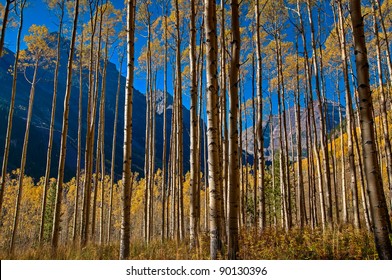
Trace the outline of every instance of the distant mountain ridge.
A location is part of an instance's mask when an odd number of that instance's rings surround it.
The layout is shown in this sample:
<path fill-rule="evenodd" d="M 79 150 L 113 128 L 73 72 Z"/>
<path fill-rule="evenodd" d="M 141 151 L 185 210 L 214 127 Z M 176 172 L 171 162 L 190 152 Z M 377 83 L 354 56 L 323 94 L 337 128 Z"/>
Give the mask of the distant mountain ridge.
<path fill-rule="evenodd" d="M 36 91 L 33 109 L 33 114 L 27 154 L 26 173 L 37 180 L 45 174 L 46 159 L 53 92 L 54 69 L 48 70 L 39 70 L 40 81 L 36 84 Z M 26 122 L 30 85 L 20 73 L 17 80 L 17 89 L 13 122 L 12 140 L 9 158 L 8 171 L 19 168 Z M 132 170 L 143 175 L 144 162 L 146 97 L 135 88 L 133 98 L 133 135 Z M 65 175 L 65 179 L 68 180 L 75 176 L 77 154 L 79 79 L 79 72 L 74 69 L 70 103 L 69 126 Z M 14 63 L 14 53 L 7 49 L 5 54 L 0 60 L 0 82 L 1 86 L 0 99 L 0 164 L 3 157 L 8 114 L 11 95 L 12 77 L 8 71 Z M 61 59 L 59 73 L 59 78 L 52 161 L 51 168 L 51 176 L 56 176 L 58 163 L 62 120 L 63 104 L 66 81 L 66 69 L 68 54 L 68 45 L 66 39 L 61 52 Z M 105 143 L 106 167 L 110 168 L 112 139 L 115 108 L 115 98 L 117 87 L 118 71 L 113 63 L 109 62 L 107 68 L 107 80 L 105 123 Z M 121 76 L 121 81 L 119 103 L 119 111 L 116 147 L 116 158 L 115 167 L 116 179 L 120 178 L 122 170 L 122 154 L 124 118 L 124 102 L 125 77 Z M 161 167 L 162 163 L 163 123 L 163 93 L 159 92 L 157 100 L 156 131 L 156 168 Z M 183 107 L 184 145 L 184 171 L 189 169 L 190 138 L 189 136 L 190 116 L 189 110 Z M 86 115 L 88 79 L 84 77 L 83 88 L 82 168 L 84 168 L 84 158 L 86 127 Z M 171 122 L 171 106 L 173 99 L 171 95 L 167 94 L 167 139 L 169 139 Z M 169 141 L 167 141 L 167 150 L 169 147 Z"/>
<path fill-rule="evenodd" d="M 342 111 L 342 118 L 345 119 L 346 112 L 346 108 L 331 100 L 325 100 L 325 107 L 326 123 L 327 135 L 340 124 L 339 113 L 339 106 Z M 286 115 L 287 135 L 288 139 L 293 139 L 293 144 L 296 145 L 296 132 L 295 111 L 295 107 L 292 107 L 286 110 Z M 264 117 L 263 125 L 264 139 L 264 150 L 265 158 L 268 162 L 272 160 L 271 155 L 271 137 L 270 120 Z M 242 142 L 244 149 L 251 155 L 253 155 L 254 147 L 253 127 L 249 127 L 243 131 Z M 279 115 L 272 115 L 272 134 L 274 146 L 274 150 L 279 150 Z M 308 116 L 308 109 L 301 107 L 300 112 L 301 122 L 302 150 L 305 151 L 306 144 L 305 140 L 306 134 L 306 124 Z M 321 115 L 318 109 L 318 99 L 314 103 L 314 110 L 316 126 L 316 132 L 318 136 L 320 140 L 320 119 Z M 290 147 L 291 140 L 289 140 L 289 152 L 291 155 L 291 145 Z M 304 157 L 307 154 L 303 153 Z M 294 152 L 296 157 L 295 150 Z"/>

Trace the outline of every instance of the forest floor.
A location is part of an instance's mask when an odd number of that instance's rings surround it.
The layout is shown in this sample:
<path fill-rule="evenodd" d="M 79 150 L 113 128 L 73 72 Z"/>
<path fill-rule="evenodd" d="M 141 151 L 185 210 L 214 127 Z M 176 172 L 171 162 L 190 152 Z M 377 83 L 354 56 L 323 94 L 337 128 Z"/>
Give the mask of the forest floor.
<path fill-rule="evenodd" d="M 350 259 L 373 260 L 378 258 L 373 238 L 373 234 L 365 230 L 355 230 L 349 226 L 338 230 L 328 230 L 323 233 L 321 229 L 310 230 L 306 228 L 302 232 L 298 229 L 293 229 L 288 232 L 272 229 L 266 230 L 261 234 L 253 230 L 243 231 L 240 241 L 239 259 L 303 260 L 311 260 L 326 259 L 339 260 Z M 118 259 L 119 244 L 114 244 L 102 246 L 91 244 L 82 249 L 70 245 L 60 247 L 54 255 L 49 245 L 25 247 L 18 247 L 11 257 L 4 248 L 0 248 L 0 259 L 45 260 L 51 259 L 68 260 L 114 260 Z M 209 239 L 206 234 L 202 234 L 199 239 L 199 250 L 191 250 L 187 242 L 166 241 L 163 243 L 159 240 L 153 240 L 147 245 L 141 241 L 132 241 L 131 246 L 131 252 L 130 259 L 141 260 L 166 260 L 209 259 Z M 225 255 L 224 249 L 220 258 Z"/>

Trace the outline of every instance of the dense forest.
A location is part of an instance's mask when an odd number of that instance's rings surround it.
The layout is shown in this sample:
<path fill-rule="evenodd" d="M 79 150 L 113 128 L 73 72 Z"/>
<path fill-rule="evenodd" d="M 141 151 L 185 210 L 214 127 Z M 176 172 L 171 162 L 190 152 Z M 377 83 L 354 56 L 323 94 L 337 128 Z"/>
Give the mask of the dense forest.
<path fill-rule="evenodd" d="M 388 0 L 278 0 L 156 0 L 67 0 L 6 0 L 0 2 L 0 108 L 1 122 L 0 153 L 2 165 L 0 181 L 0 258 L 5 259 L 268 259 L 392 259 L 392 150 L 391 141 L 392 61 L 390 39 L 392 35 L 392 1 Z M 30 9 L 46 11 L 48 25 L 32 24 Z"/>

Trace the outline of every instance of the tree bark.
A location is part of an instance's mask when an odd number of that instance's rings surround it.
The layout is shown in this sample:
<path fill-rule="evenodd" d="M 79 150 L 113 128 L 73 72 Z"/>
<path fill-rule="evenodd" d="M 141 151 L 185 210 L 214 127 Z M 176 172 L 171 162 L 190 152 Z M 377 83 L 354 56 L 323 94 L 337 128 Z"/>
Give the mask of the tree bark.
<path fill-rule="evenodd" d="M 260 13 L 259 0 L 255 0 L 255 5 L 256 29 L 256 48 L 257 70 L 257 136 L 257 155 L 253 156 L 257 156 L 258 170 L 257 174 L 258 178 L 258 185 L 260 196 L 259 210 L 260 226 L 261 231 L 265 230 L 266 224 L 265 194 L 265 185 L 264 181 L 265 176 L 264 157 L 264 138 L 262 124 L 263 126 L 263 119 L 262 115 L 263 111 L 263 103 L 262 80 L 262 59 L 261 52 L 260 29 Z"/>
<path fill-rule="evenodd" d="M 52 239 L 52 243 L 53 249 L 57 249 L 59 241 L 59 235 L 61 230 L 60 225 L 61 208 L 61 204 L 63 196 L 63 190 L 64 170 L 65 164 L 66 150 L 68 131 L 69 100 L 70 100 L 72 80 L 73 63 L 75 48 L 76 35 L 78 22 L 79 8 L 79 0 L 75 0 L 74 10 L 73 27 L 71 41 L 70 52 L 68 60 L 67 71 L 67 79 L 66 90 L 64 100 L 64 108 L 62 129 L 61 138 L 58 172 L 55 205 L 53 223 Z"/>
<path fill-rule="evenodd" d="M 207 95 L 207 134 L 208 148 L 209 192 L 210 202 L 209 206 L 210 236 L 210 259 L 217 259 L 218 252 L 221 251 L 221 233 L 220 222 L 221 218 L 220 204 L 221 198 L 220 194 L 221 186 L 221 178 L 219 162 L 219 133 L 218 90 L 217 67 L 217 55 L 218 55 L 216 7 L 215 0 L 205 0 L 205 6 L 204 10 L 205 20 L 205 29 L 207 53 L 206 65 Z"/>
<path fill-rule="evenodd" d="M 390 226 L 385 196 L 382 184 L 382 179 L 377 157 L 377 151 L 375 147 L 374 124 L 372 113 L 372 100 L 369 82 L 369 66 L 367 57 L 367 53 L 364 30 L 363 18 L 361 12 L 361 0 L 350 0 L 351 18 L 353 29 L 356 64 L 358 83 L 358 91 L 360 102 L 360 110 L 362 138 L 362 144 L 368 190 L 370 198 L 371 212 L 373 219 L 373 230 L 377 251 L 380 259 L 392 259 L 392 248 L 388 230 Z"/>
<path fill-rule="evenodd" d="M 135 20 L 135 12 L 136 0 L 127 0 L 126 4 L 127 8 L 127 72 L 125 96 L 124 132 L 123 161 L 122 182 L 123 182 L 121 198 L 121 204 L 122 208 L 120 244 L 120 259 L 127 259 L 130 254 L 130 227 L 131 223 L 130 218 L 132 187 L 131 161 L 132 159 L 132 122 L 133 88 L 134 66 L 134 42 Z"/>
<path fill-rule="evenodd" d="M 231 23 L 232 37 L 231 48 L 230 79 L 229 95 L 230 99 L 229 124 L 230 131 L 229 129 L 229 170 L 228 199 L 229 203 L 228 236 L 228 258 L 233 260 L 238 258 L 239 247 L 238 240 L 239 242 L 238 225 L 240 192 L 239 169 L 243 167 L 239 165 L 238 126 L 238 108 L 239 104 L 238 89 L 240 82 L 239 78 L 240 58 L 240 42 L 241 44 L 239 21 L 239 4 L 237 0 L 232 0 L 231 5 L 232 16 Z M 240 156 L 242 159 L 242 149 L 240 152 Z"/>

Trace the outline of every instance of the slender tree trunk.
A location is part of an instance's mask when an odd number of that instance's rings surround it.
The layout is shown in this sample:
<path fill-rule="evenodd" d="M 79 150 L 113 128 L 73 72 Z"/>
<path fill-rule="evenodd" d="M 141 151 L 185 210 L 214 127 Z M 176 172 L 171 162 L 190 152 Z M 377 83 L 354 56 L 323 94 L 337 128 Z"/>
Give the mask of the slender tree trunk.
<path fill-rule="evenodd" d="M 360 108 L 362 139 L 362 144 L 364 155 L 365 168 L 368 190 L 370 198 L 371 212 L 373 219 L 373 229 L 376 246 L 380 259 L 392 259 L 392 248 L 388 230 L 391 228 L 387 210 L 386 201 L 383 189 L 380 170 L 377 158 L 377 152 L 375 148 L 375 142 L 373 117 L 371 112 L 372 108 L 372 100 L 369 82 L 369 66 L 367 57 L 367 53 L 364 30 L 363 18 L 361 12 L 361 1 L 357 0 L 350 0 L 351 18 L 353 29 L 355 53 L 358 84 L 358 93 L 360 101 Z"/>
<path fill-rule="evenodd" d="M 62 31 L 64 12 L 64 1 L 58 3 L 59 4 L 61 11 L 60 19 L 59 28 L 57 36 L 57 53 L 55 70 L 54 75 L 54 84 L 52 104 L 51 115 L 51 119 L 49 133 L 49 138 L 47 156 L 45 176 L 45 180 L 43 190 L 42 200 L 41 215 L 40 231 L 39 236 L 39 242 L 42 242 L 44 230 L 44 219 L 45 215 L 46 203 L 47 190 L 49 185 L 51 165 L 52 152 L 52 148 L 54 129 L 56 106 L 57 95 L 58 79 L 61 50 L 61 43 Z"/>
<path fill-rule="evenodd" d="M 110 244 L 111 240 L 112 215 L 113 205 L 114 182 L 114 178 L 115 174 L 114 174 L 116 155 L 116 151 L 117 129 L 118 113 L 119 97 L 121 85 L 121 71 L 123 63 L 123 55 L 120 55 L 119 62 L 119 69 L 117 85 L 116 97 L 115 110 L 115 114 L 113 126 L 112 150 L 111 161 L 111 168 L 110 183 L 109 206 L 108 216 L 107 229 L 107 243 Z"/>
<path fill-rule="evenodd" d="M 279 171 L 280 185 L 281 207 L 281 213 L 282 227 L 287 231 L 289 227 L 288 222 L 288 215 L 286 199 L 286 174 L 284 153 L 285 149 L 284 148 L 284 132 L 283 132 L 285 128 L 283 122 L 284 115 L 283 114 L 284 108 L 282 108 L 282 91 L 281 87 L 282 85 L 280 68 L 282 67 L 281 62 L 279 44 L 280 39 L 278 34 L 275 34 L 276 57 L 278 81 L 278 111 L 279 117 L 278 115 L 279 121 L 279 150 L 280 148 L 279 157 Z"/>
<path fill-rule="evenodd" d="M 264 154 L 264 138 L 262 125 L 263 123 L 263 119 L 262 115 L 263 111 L 263 102 L 262 79 L 262 62 L 261 51 L 260 28 L 260 17 L 259 0 L 255 0 L 255 5 L 256 29 L 256 47 L 257 69 L 257 134 L 257 154 L 255 157 L 257 156 L 258 170 L 257 174 L 258 176 L 258 185 L 260 196 L 259 210 L 260 224 L 260 228 L 262 232 L 266 228 L 266 223 L 265 192 L 264 187 L 265 189 L 264 177 L 265 179 Z"/>
<path fill-rule="evenodd" d="M 161 233 L 161 237 L 162 243 L 165 239 L 165 218 L 168 212 L 165 213 L 166 194 L 168 192 L 166 182 L 166 172 L 167 174 L 166 165 L 166 153 L 167 147 L 166 149 L 167 142 L 166 138 L 167 122 L 167 81 L 167 72 L 168 50 L 168 45 L 167 22 L 167 5 L 164 8 L 164 29 L 165 27 L 164 34 L 165 39 L 164 62 L 164 85 L 163 96 L 164 100 L 163 117 L 163 145 L 162 152 L 163 150 L 162 159 L 162 183 L 161 187 L 162 197 L 162 220 Z"/>
<path fill-rule="evenodd" d="M 98 109 L 99 89 L 99 84 L 101 57 L 101 49 L 103 38 L 102 34 L 103 26 L 103 16 L 106 10 L 103 6 L 99 6 L 99 13 L 100 17 L 99 21 L 98 44 L 96 53 L 95 74 L 95 82 L 92 106 L 93 106 L 92 110 L 91 129 L 90 127 L 91 135 L 91 152 L 94 148 L 95 134 L 97 113 Z M 96 157 L 95 172 L 94 188 L 92 210 L 91 235 L 91 240 L 95 243 L 96 219 L 96 207 L 97 203 L 99 180 L 100 172 L 101 144 L 100 146 L 101 138 L 101 115 L 99 115 L 98 124 Z M 91 167 L 93 164 L 93 159 L 94 157 L 93 152 L 91 154 Z"/>
<path fill-rule="evenodd" d="M 136 0 L 127 0 L 126 4 L 127 8 L 127 70 L 125 102 L 124 127 L 124 138 L 123 153 L 124 153 L 122 177 L 123 184 L 122 188 L 121 201 L 122 208 L 120 246 L 120 259 L 128 259 L 130 252 L 130 227 L 131 223 L 130 216 L 131 205 L 132 185 L 131 163 L 132 157 L 132 117 L 133 93 L 134 61 L 134 42 L 135 20 L 135 12 Z"/>
<path fill-rule="evenodd" d="M 7 129 L 5 140 L 5 144 L 4 153 L 2 164 L 1 182 L 0 191 L 0 209 L 2 209 L 4 194 L 4 190 L 6 185 L 7 169 L 11 139 L 14 109 L 15 105 L 15 101 L 17 86 L 18 67 L 19 63 L 20 47 L 21 35 L 23 27 L 23 19 L 24 9 L 27 0 L 20 1 L 20 21 L 18 30 L 17 35 L 15 58 L 13 68 L 13 73 L 12 88 L 10 104 L 8 116 Z M 3 218 L 2 212 L 0 215 L 0 222 Z"/>
<path fill-rule="evenodd" d="M 375 0 L 377 4 L 377 14 L 379 18 L 380 24 L 385 42 L 385 47 L 386 57 L 389 75 L 389 83 L 392 88 L 392 61 L 390 48 L 390 44 L 388 32 L 386 27 L 384 17 L 383 18 L 381 7 L 382 9 L 381 1 L 379 0 Z M 372 5 L 374 8 L 374 4 L 375 5 L 374 0 L 372 1 Z M 386 3 L 385 0 L 384 3 Z"/>
<path fill-rule="evenodd" d="M 270 108 L 269 121 L 270 135 L 271 163 L 271 167 L 272 195 L 272 199 L 273 219 L 273 224 L 276 229 L 277 226 L 277 219 L 276 198 L 276 189 L 275 168 L 275 150 L 274 139 L 275 141 L 273 130 L 273 125 L 272 104 L 272 98 L 270 94 L 269 98 Z"/>
<path fill-rule="evenodd" d="M 343 71 L 345 86 L 345 92 L 347 113 L 346 116 L 347 124 L 348 148 L 349 166 L 350 166 L 351 182 L 350 183 L 353 197 L 354 225 L 355 228 L 360 228 L 358 197 L 355 162 L 353 144 L 353 131 L 355 128 L 353 116 L 352 101 L 351 92 L 349 83 L 348 72 L 345 35 L 344 21 L 342 9 L 342 4 L 341 0 L 339 0 L 338 7 L 339 24 L 340 36 L 340 44 L 341 56 Z"/>
<path fill-rule="evenodd" d="M 94 12 L 94 7 L 92 6 L 97 6 L 99 0 L 89 1 L 90 11 L 90 20 L 91 30 L 90 39 L 91 47 L 90 45 L 89 64 L 89 81 L 88 92 L 87 115 L 87 120 L 85 158 L 85 173 L 83 185 L 84 187 L 83 189 L 81 225 L 81 238 L 80 243 L 82 248 L 87 244 L 89 236 L 90 209 L 91 193 L 92 170 L 93 138 L 93 131 L 95 127 L 93 123 L 93 119 L 95 118 L 93 111 L 94 103 L 94 84 L 93 73 L 94 41 L 96 31 L 98 12 Z M 99 64 L 99 60 L 97 60 L 97 64 Z"/>
<path fill-rule="evenodd" d="M 324 197 L 323 184 L 321 164 L 320 155 L 317 148 L 318 141 L 318 137 L 316 127 L 314 112 L 314 107 L 312 93 L 312 74 L 311 67 L 308 56 L 306 35 L 305 32 L 302 15 L 300 11 L 300 4 L 297 0 L 297 10 L 299 15 L 301 35 L 302 37 L 304 52 L 304 64 L 308 90 L 307 89 L 308 107 L 308 123 L 309 132 L 308 136 L 310 136 L 308 140 L 313 143 L 312 146 L 313 152 L 316 157 L 318 189 L 320 200 L 320 208 L 322 223 L 323 230 L 325 229 L 326 225 L 325 198 Z M 311 138 L 312 133 L 311 124 L 310 120 L 311 120 L 314 128 L 314 140 L 312 136 Z M 314 209 L 316 209 L 316 205 L 313 203 Z M 312 165 L 314 164 L 312 159 L 312 161 L 310 161 Z M 316 178 L 311 177 L 312 180 Z M 308 151 L 310 155 L 311 152 Z M 316 215 L 313 217 L 316 218 Z M 311 157 L 313 158 L 313 154 Z"/>
<path fill-rule="evenodd" d="M 37 82 L 37 74 L 39 61 L 38 59 L 35 61 L 33 79 L 31 85 L 28 110 L 26 124 L 26 128 L 25 132 L 21 158 L 19 179 L 18 182 L 18 186 L 15 205 L 15 211 L 12 229 L 11 239 L 9 249 L 10 254 L 12 255 L 14 251 L 14 246 L 16 234 L 17 230 L 18 232 L 19 218 L 20 203 L 23 195 L 23 187 L 24 187 L 23 183 L 26 160 L 27 151 L 29 139 L 30 125 L 31 127 L 32 111 L 34 102 L 36 82 Z"/>
<path fill-rule="evenodd" d="M 226 56 L 226 36 L 225 1 L 221 0 L 220 3 L 221 14 L 220 21 L 221 28 L 220 35 L 220 58 L 221 66 L 220 75 L 221 79 L 220 88 L 220 99 L 221 103 L 219 108 L 220 110 L 220 119 L 221 123 L 220 128 L 220 137 L 222 157 L 222 192 L 221 190 L 222 198 L 222 203 L 224 203 L 224 207 L 222 207 L 222 217 L 223 217 L 221 225 L 222 229 L 227 227 L 225 225 L 227 216 L 228 196 L 228 184 L 229 176 L 228 169 L 229 159 L 228 152 L 229 148 L 228 143 L 227 111 L 227 103 L 226 96 L 227 88 L 226 81 L 227 77 Z M 224 240 L 226 231 L 222 231 L 222 236 Z"/>
<path fill-rule="evenodd" d="M 210 229 L 210 259 L 217 259 L 217 255 L 222 246 L 220 237 L 221 233 L 220 222 L 221 218 L 220 203 L 221 199 L 220 195 L 221 183 L 221 178 L 219 162 L 219 135 L 218 94 L 217 65 L 217 56 L 218 52 L 216 20 L 216 7 L 215 0 L 205 0 L 205 7 L 204 11 L 205 17 L 205 29 L 207 53 L 206 71 L 207 75 L 207 124 L 208 128 L 207 132 L 208 144 L 209 195 L 210 195 L 209 213 Z"/>
<path fill-rule="evenodd" d="M 185 232 L 184 217 L 183 194 L 183 136 L 182 97 L 182 83 L 181 60 L 181 46 L 180 23 L 180 15 L 179 11 L 178 0 L 175 1 L 176 21 L 176 71 L 177 81 L 176 85 L 177 89 L 177 102 L 177 113 L 178 117 L 177 122 L 177 159 L 176 159 L 178 166 L 178 180 L 179 202 L 179 226 L 180 240 L 184 239 Z"/>
<path fill-rule="evenodd" d="M 387 96 L 386 91 L 384 87 L 384 76 L 382 67 L 381 48 L 379 35 L 379 31 L 378 27 L 374 1 L 372 2 L 373 24 L 373 29 L 375 36 L 376 46 L 377 66 L 378 76 L 379 90 L 379 94 L 381 98 L 380 108 L 381 112 L 381 117 L 383 124 L 383 136 L 386 153 L 386 167 L 389 180 L 389 189 L 391 195 L 392 193 L 392 151 L 389 131 L 389 127 L 387 107 L 387 102 L 386 98 Z M 392 195 L 389 202 L 390 204 L 390 211 L 392 211 Z M 388 57 L 387 62 L 391 58 L 387 56 Z M 391 76 L 388 78 L 391 79 Z"/>
<path fill-rule="evenodd" d="M 197 84 L 196 53 L 196 39 L 195 10 L 195 1 L 191 0 L 190 7 L 191 8 L 190 15 L 190 39 L 189 46 L 190 52 L 189 56 L 190 60 L 191 88 L 190 89 L 191 97 L 190 116 L 190 139 L 190 164 L 191 168 L 190 173 L 190 248 L 198 247 L 198 235 L 197 228 L 198 230 L 197 203 L 197 176 L 199 176 L 197 161 L 197 157 L 198 153 L 197 148 L 197 144 L 198 140 L 197 135 L 197 93 L 198 91 Z"/>
<path fill-rule="evenodd" d="M 239 231 L 238 227 L 240 191 L 239 169 L 243 167 L 239 165 L 239 155 L 242 159 L 242 148 L 239 154 L 238 131 L 238 113 L 239 105 L 238 90 L 240 82 L 239 75 L 240 61 L 240 44 L 241 40 L 240 36 L 239 17 L 239 4 L 237 0 L 232 0 L 231 4 L 232 18 L 231 22 L 232 38 L 231 47 L 232 45 L 231 53 L 232 59 L 230 65 L 230 81 L 229 94 L 230 100 L 229 123 L 229 132 L 230 136 L 229 141 L 229 170 L 228 199 L 229 203 L 228 216 L 228 259 L 237 259 L 237 255 L 239 250 L 239 246 L 238 241 L 239 237 L 238 233 Z"/>
<path fill-rule="evenodd" d="M 257 233 L 258 227 L 258 215 L 257 211 L 258 207 L 257 193 L 258 183 L 258 172 L 257 168 L 258 166 L 257 147 L 258 143 L 257 138 L 257 127 L 256 123 L 257 115 L 257 109 L 255 99 L 255 83 L 257 79 L 256 77 L 255 79 L 255 62 L 254 55 L 252 52 L 252 107 L 253 115 L 252 120 L 253 144 L 253 200 L 254 214 L 253 221 L 253 225 Z"/>
<path fill-rule="evenodd" d="M 152 95 L 151 86 L 152 82 L 151 79 L 152 75 L 151 70 L 152 65 L 151 58 L 151 26 L 150 9 L 149 2 L 146 2 L 146 12 L 145 10 L 147 33 L 147 50 L 146 73 L 146 118 L 145 141 L 145 153 L 144 172 L 145 177 L 144 210 L 144 235 L 145 243 L 149 243 L 151 235 L 150 228 L 151 230 L 151 214 L 150 210 L 151 206 L 151 179 L 154 175 L 151 171 L 152 141 L 152 109 Z"/>
<path fill-rule="evenodd" d="M 297 37 L 296 44 L 296 90 L 294 91 L 295 105 L 296 132 L 296 136 L 297 170 L 297 179 L 298 177 L 297 184 L 297 215 L 299 222 L 301 230 L 304 228 L 305 220 L 305 210 L 304 189 L 304 185 L 302 169 L 302 140 L 301 119 L 300 96 L 299 64 L 299 58 L 298 41 Z"/>
<path fill-rule="evenodd" d="M 342 215 L 343 222 L 345 225 L 348 221 L 348 208 L 347 204 L 346 185 L 346 175 L 345 158 L 344 141 L 343 126 L 342 107 L 340 99 L 340 93 L 338 93 L 339 99 L 339 120 L 340 126 L 339 124 L 340 132 L 340 147 L 342 155 L 341 156 L 341 181 L 342 197 L 342 201 L 343 217 Z"/>
<path fill-rule="evenodd" d="M 81 156 L 82 134 L 82 113 L 83 83 L 83 64 L 82 66 L 83 58 L 83 50 L 84 38 L 82 32 L 81 38 L 79 56 L 79 93 L 78 116 L 78 128 L 77 161 L 76 180 L 76 184 L 74 204 L 73 227 L 72 239 L 74 244 L 76 243 L 77 221 L 78 212 L 79 198 L 79 192 L 81 184 L 81 162 L 82 158 Z"/>
<path fill-rule="evenodd" d="M 99 236 L 99 244 L 103 246 L 104 238 L 104 209 L 105 187 L 105 141 L 104 143 L 105 137 L 105 123 L 106 89 L 107 68 L 108 62 L 108 55 L 109 35 L 109 31 L 108 29 L 106 34 L 105 53 L 105 58 L 103 71 L 102 78 L 102 84 L 100 106 L 100 121 L 101 139 L 100 143 L 97 144 L 101 146 L 101 191 L 100 195 L 101 199 L 100 215 Z"/>
<path fill-rule="evenodd" d="M 67 82 L 65 95 L 64 100 L 64 108 L 62 129 L 61 138 L 60 151 L 57 183 L 55 205 L 53 222 L 52 241 L 52 245 L 54 249 L 57 249 L 59 240 L 60 229 L 61 204 L 63 196 L 63 189 L 64 171 L 66 154 L 66 150 L 68 131 L 69 100 L 70 100 L 72 80 L 73 63 L 75 48 L 76 35 L 78 22 L 79 8 L 79 0 L 75 0 L 74 11 L 73 27 L 71 41 L 70 52 L 68 60 L 67 71 Z"/>
<path fill-rule="evenodd" d="M 311 35 L 312 51 L 313 53 L 312 58 L 313 64 L 313 68 L 315 79 L 316 92 L 318 100 L 317 106 L 320 116 L 320 126 L 321 134 L 320 139 L 321 145 L 321 149 L 323 161 L 324 172 L 323 172 L 325 184 L 327 188 L 326 192 L 327 194 L 326 201 L 327 199 L 326 208 L 326 215 L 327 221 L 331 226 L 333 221 L 332 208 L 332 197 L 331 193 L 330 170 L 329 165 L 328 146 L 327 142 L 325 121 L 323 109 L 323 98 L 322 100 L 320 85 L 318 69 L 317 54 L 315 38 L 314 31 L 314 26 L 312 18 L 312 14 L 310 0 L 307 0 L 308 18 L 311 30 Z"/>

